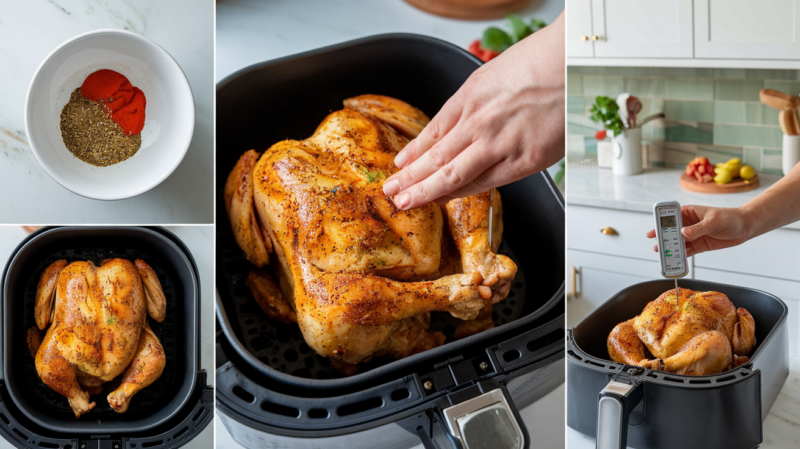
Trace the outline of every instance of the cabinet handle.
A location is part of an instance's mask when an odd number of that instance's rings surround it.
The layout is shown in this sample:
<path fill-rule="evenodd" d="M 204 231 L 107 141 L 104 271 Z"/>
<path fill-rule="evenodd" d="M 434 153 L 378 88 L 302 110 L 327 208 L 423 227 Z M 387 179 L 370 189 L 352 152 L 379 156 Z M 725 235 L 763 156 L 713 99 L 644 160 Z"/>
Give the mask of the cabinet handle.
<path fill-rule="evenodd" d="M 593 35 L 592 37 L 591 35 L 591 40 L 594 41 L 602 40 L 602 36 Z"/>
<path fill-rule="evenodd" d="M 600 232 L 605 235 L 619 235 L 619 234 L 614 228 L 607 226 L 602 228 L 601 228 Z"/>
<path fill-rule="evenodd" d="M 583 35 L 581 37 L 580 35 L 580 40 L 583 41 L 588 41 L 590 39 L 589 36 Z"/>
<path fill-rule="evenodd" d="M 569 269 L 571 282 L 569 288 L 568 297 L 572 297 L 579 298 L 581 294 L 578 288 L 578 283 L 577 278 L 581 273 L 580 269 L 574 266 L 570 266 Z"/>

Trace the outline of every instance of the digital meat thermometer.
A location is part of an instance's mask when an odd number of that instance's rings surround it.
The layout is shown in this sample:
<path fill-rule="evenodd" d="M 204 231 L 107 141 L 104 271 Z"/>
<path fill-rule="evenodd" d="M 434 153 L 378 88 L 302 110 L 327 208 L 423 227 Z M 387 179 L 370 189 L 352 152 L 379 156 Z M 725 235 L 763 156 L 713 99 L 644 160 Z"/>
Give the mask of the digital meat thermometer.
<path fill-rule="evenodd" d="M 675 279 L 676 295 L 676 301 L 679 296 L 679 289 L 677 279 L 686 276 L 688 272 L 688 268 L 684 238 L 681 233 L 682 223 L 681 206 L 677 201 L 658 202 L 654 206 L 655 227 L 658 245 L 662 274 L 665 278 Z"/>

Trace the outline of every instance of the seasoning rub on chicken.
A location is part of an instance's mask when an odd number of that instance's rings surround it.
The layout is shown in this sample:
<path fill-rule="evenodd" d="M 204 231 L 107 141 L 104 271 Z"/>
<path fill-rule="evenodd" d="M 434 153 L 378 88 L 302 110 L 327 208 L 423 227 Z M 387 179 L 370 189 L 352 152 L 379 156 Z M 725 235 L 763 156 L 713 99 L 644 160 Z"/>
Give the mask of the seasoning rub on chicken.
<path fill-rule="evenodd" d="M 103 384 L 115 380 L 121 382 L 107 397 L 109 405 L 120 414 L 127 410 L 131 399 L 136 393 L 158 379 L 165 366 L 165 353 L 158 339 L 147 323 L 146 314 L 158 322 L 165 320 L 166 300 L 160 283 L 153 269 L 142 260 L 111 259 L 103 261 L 99 267 L 88 261 L 79 261 L 68 264 L 66 260 L 58 260 L 47 267 L 41 276 L 37 287 L 35 307 L 35 326 L 28 330 L 28 347 L 35 360 L 36 370 L 45 384 L 67 398 L 76 418 L 88 412 L 97 405 L 90 401 L 90 397 L 101 393 Z"/>
<path fill-rule="evenodd" d="M 699 292 L 681 288 L 680 297 L 676 298 L 675 290 L 669 290 L 647 305 L 641 315 L 617 325 L 610 334 L 607 341 L 609 354 L 612 360 L 616 362 L 679 374 L 694 375 L 707 375 L 720 373 L 746 363 L 749 359 L 748 355 L 756 344 L 755 323 L 751 314 L 743 308 L 736 308 L 725 294 L 717 292 Z"/>
<path fill-rule="evenodd" d="M 507 257 L 496 254 L 502 232 L 500 195 L 495 192 L 493 248 L 489 244 L 489 193 L 453 200 L 441 207 L 432 203 L 411 211 L 400 211 L 382 191 L 383 181 L 399 169 L 392 163 L 396 154 L 430 122 L 421 111 L 399 100 L 379 95 L 365 95 L 345 100 L 343 109 L 328 114 L 309 139 L 280 141 L 260 155 L 252 149 L 244 154 L 230 173 L 225 188 L 225 205 L 237 242 L 250 262 L 260 269 L 277 258 L 274 270 L 278 277 L 277 283 L 266 270 L 256 269 L 249 274 L 248 284 L 257 302 L 268 315 L 285 322 L 297 322 L 308 345 L 347 374 L 353 372 L 355 365 L 381 355 L 400 358 L 441 345 L 445 339 L 441 333 L 428 331 L 431 311 L 447 312 L 463 320 L 473 320 L 481 313 L 480 326 L 467 326 L 457 332 L 459 337 L 491 327 L 491 304 L 505 299 L 518 267 Z"/>

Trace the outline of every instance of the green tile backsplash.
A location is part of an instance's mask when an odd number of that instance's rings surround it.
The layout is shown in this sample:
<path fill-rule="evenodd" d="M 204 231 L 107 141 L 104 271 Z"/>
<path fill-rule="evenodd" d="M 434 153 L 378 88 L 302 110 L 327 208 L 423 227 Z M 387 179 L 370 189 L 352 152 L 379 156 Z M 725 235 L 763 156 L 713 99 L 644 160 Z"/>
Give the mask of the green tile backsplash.
<path fill-rule="evenodd" d="M 763 88 L 769 88 L 793 95 L 800 95 L 800 70 L 606 67 L 568 67 L 567 109 L 568 115 L 569 153 L 596 154 L 595 130 L 602 128 L 588 120 L 589 110 L 597 95 L 606 95 L 613 98 L 623 92 L 628 92 L 640 98 L 643 104 L 639 119 L 653 113 L 664 112 L 666 120 L 653 122 L 643 127 L 642 138 L 651 144 L 651 165 L 683 168 L 688 161 L 697 156 L 704 156 L 714 163 L 738 156 L 758 171 L 777 174 L 781 174 L 781 157 L 782 133 L 778 124 L 778 111 L 759 103 L 758 91 Z"/>

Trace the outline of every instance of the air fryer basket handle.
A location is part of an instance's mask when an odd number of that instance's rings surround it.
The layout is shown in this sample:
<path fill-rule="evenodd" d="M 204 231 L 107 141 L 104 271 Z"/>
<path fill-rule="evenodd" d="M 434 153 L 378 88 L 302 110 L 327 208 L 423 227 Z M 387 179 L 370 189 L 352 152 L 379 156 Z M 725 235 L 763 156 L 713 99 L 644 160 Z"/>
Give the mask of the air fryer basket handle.
<path fill-rule="evenodd" d="M 498 449 L 527 449 L 529 445 L 526 429 L 514 404 L 504 386 L 500 386 L 477 396 L 444 409 L 442 413 L 443 420 L 442 424 L 446 433 L 453 437 L 448 439 L 455 449 L 465 449 L 477 447 L 490 447 Z"/>
<path fill-rule="evenodd" d="M 627 439 L 628 419 L 631 412 L 642 399 L 642 386 L 638 384 L 628 384 L 613 380 L 599 393 L 598 406 L 597 436 L 596 449 L 625 449 L 627 445 Z"/>

